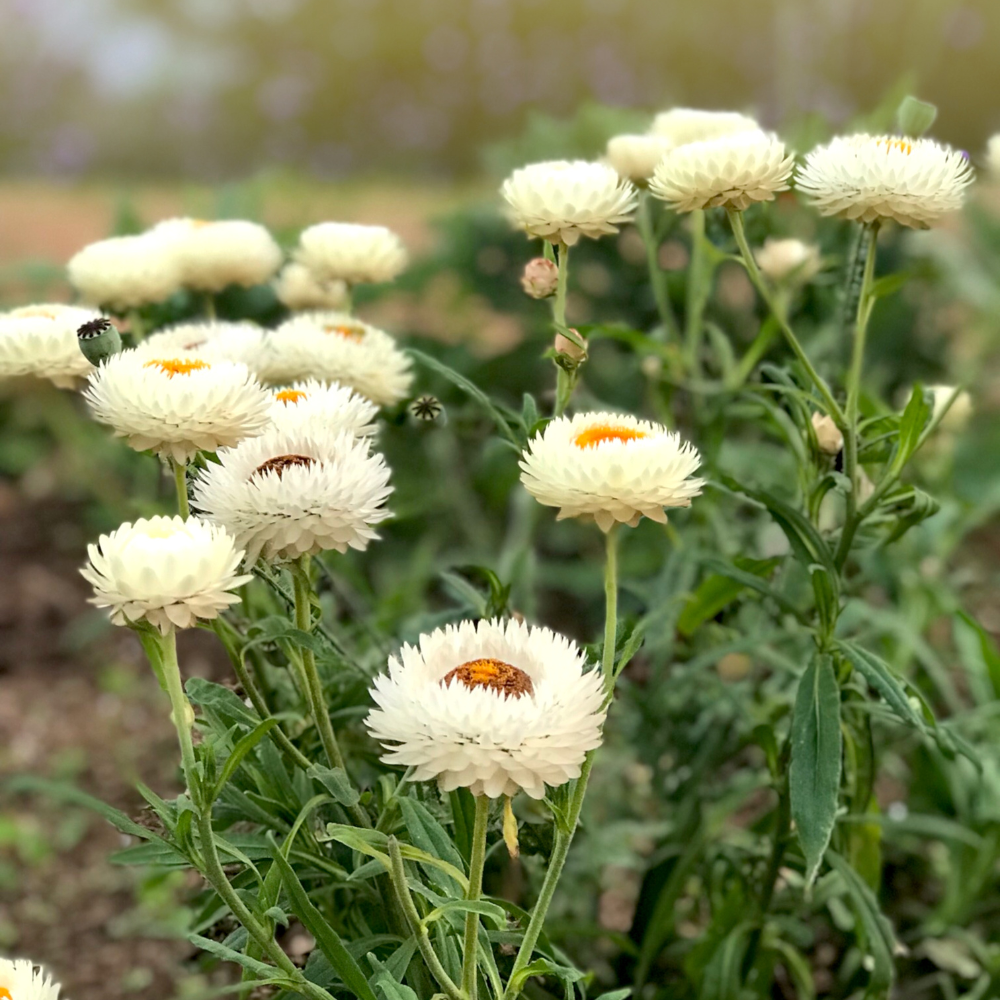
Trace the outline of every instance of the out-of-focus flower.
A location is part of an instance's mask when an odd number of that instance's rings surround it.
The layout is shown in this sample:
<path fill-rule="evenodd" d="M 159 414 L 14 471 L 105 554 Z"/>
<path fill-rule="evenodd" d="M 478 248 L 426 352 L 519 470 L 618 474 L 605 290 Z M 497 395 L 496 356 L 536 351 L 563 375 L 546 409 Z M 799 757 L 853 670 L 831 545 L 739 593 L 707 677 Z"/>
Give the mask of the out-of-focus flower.
<path fill-rule="evenodd" d="M 968 392 L 960 391 L 949 408 L 944 412 L 945 407 L 956 391 L 956 387 L 945 385 L 932 385 L 925 388 L 925 392 L 931 396 L 932 406 L 932 419 L 936 420 L 941 417 L 940 428 L 946 431 L 958 432 L 964 429 L 973 415 L 973 402 Z"/>
<path fill-rule="evenodd" d="M 123 524 L 88 547 L 89 561 L 80 572 L 96 591 L 90 603 L 111 609 L 111 619 L 117 625 L 136 624 L 144 620 L 165 634 L 176 628 L 191 628 L 199 619 L 210 620 L 241 599 L 232 591 L 253 578 L 239 573 L 239 566 L 244 554 L 224 528 L 196 518 L 158 516 Z"/>
<path fill-rule="evenodd" d="M 927 228 L 962 206 L 966 189 L 973 179 L 973 171 L 965 154 L 931 140 L 860 134 L 837 138 L 809 153 L 796 175 L 795 186 L 823 216 L 838 215 L 864 223 L 890 219 L 910 228 Z"/>
<path fill-rule="evenodd" d="M 360 437 L 372 436 L 376 430 L 374 421 L 377 414 L 377 406 L 350 388 L 336 383 L 328 384 L 315 380 L 306 380 L 274 392 L 271 419 L 274 427 L 288 431 L 297 429 L 322 431 L 331 434 L 344 430 Z"/>
<path fill-rule="evenodd" d="M 834 456 L 841 452 L 844 442 L 843 434 L 830 416 L 815 411 L 810 419 L 815 432 L 819 449 L 826 454 Z"/>
<path fill-rule="evenodd" d="M 399 236 L 386 227 L 344 223 L 326 222 L 308 227 L 301 233 L 299 245 L 294 254 L 296 261 L 306 267 L 318 282 L 342 281 L 349 285 L 364 283 L 382 283 L 391 281 L 404 270 L 408 262 L 407 252 Z"/>
<path fill-rule="evenodd" d="M 163 302 L 182 287 L 182 276 L 176 256 L 170 243 L 148 233 L 143 235 L 116 237 L 89 244 L 69 260 L 67 267 L 69 281 L 85 302 L 120 314 L 151 303 Z"/>
<path fill-rule="evenodd" d="M 151 450 L 178 463 L 188 463 L 199 450 L 212 452 L 263 431 L 269 425 L 271 397 L 258 383 L 245 364 L 225 361 L 211 361 L 188 357 L 152 357 L 132 349 L 112 357 L 91 375 L 85 397 L 96 420 L 111 426 L 117 436 L 126 437 L 130 446 L 137 450 Z"/>
<path fill-rule="evenodd" d="M 383 504 L 393 489 L 388 485 L 389 471 L 382 456 L 371 451 L 370 441 L 345 430 L 333 434 L 320 427 L 284 430 L 275 428 L 234 448 L 219 450 L 219 461 L 201 469 L 193 485 L 193 505 L 211 521 L 224 525 L 246 549 L 249 564 L 262 554 L 265 559 L 291 559 L 325 550 L 365 549 L 370 541 L 379 537 L 373 527 L 391 515 Z"/>
<path fill-rule="evenodd" d="M 741 113 L 724 111 L 714 111 L 686 108 L 673 108 L 656 116 L 649 132 L 668 140 L 673 147 L 693 142 L 697 142 L 748 131 L 756 131 L 761 128 L 754 119 Z"/>
<path fill-rule="evenodd" d="M 165 357 L 198 358 L 211 361 L 229 361 L 243 363 L 256 374 L 261 368 L 266 347 L 266 335 L 264 329 L 250 322 L 204 321 L 178 324 L 159 331 L 151 335 L 137 345 L 136 350 L 138 354 L 148 358 Z"/>
<path fill-rule="evenodd" d="M 572 246 L 583 236 L 595 238 L 618 231 L 617 227 L 632 218 L 637 204 L 636 189 L 610 165 L 584 161 L 552 161 L 532 164 L 517 170 L 504 182 L 501 192 L 509 207 L 509 214 L 514 225 L 533 237 L 539 237 Z"/>
<path fill-rule="evenodd" d="M 53 980 L 50 974 L 29 959 L 8 959 L 0 957 L 0 996 L 8 1000 L 58 1000 L 60 985 Z"/>
<path fill-rule="evenodd" d="M 31 376 L 48 379 L 59 388 L 73 389 L 95 369 L 79 348 L 76 330 L 84 323 L 100 318 L 100 313 L 93 310 L 59 304 L 43 304 L 22 307 L 0 316 L 0 378 Z"/>
<path fill-rule="evenodd" d="M 773 200 L 777 192 L 787 190 L 795 159 L 776 136 L 758 130 L 740 132 L 702 141 L 687 143 L 668 152 L 659 162 L 650 183 L 650 193 L 665 201 L 676 211 L 684 212 L 719 206 L 742 211 L 752 203 Z"/>
<path fill-rule="evenodd" d="M 793 238 L 779 239 L 768 237 L 761 248 L 757 249 L 754 255 L 761 272 L 772 281 L 779 282 L 791 279 L 803 283 L 812 278 L 821 268 L 820 252 L 818 247 Z"/>
<path fill-rule="evenodd" d="M 638 135 L 625 134 L 612 137 L 606 146 L 606 158 L 609 164 L 623 177 L 637 183 L 645 182 L 651 177 L 659 161 L 675 144 L 666 137 L 654 134 Z"/>
<path fill-rule="evenodd" d="M 985 161 L 987 167 L 994 178 L 1000 178 L 1000 134 L 996 134 L 989 139 L 987 143 Z"/>
<path fill-rule="evenodd" d="M 542 299 L 550 297 L 555 294 L 558 284 L 558 267 L 554 262 L 542 257 L 535 257 L 526 264 L 521 280 L 522 287 L 526 294 L 535 299 Z"/>
<path fill-rule="evenodd" d="M 294 261 L 285 265 L 274 283 L 275 292 L 279 300 L 291 311 L 314 310 L 342 310 L 348 303 L 348 286 L 343 280 L 319 281 L 308 267 L 301 263 Z"/>
<path fill-rule="evenodd" d="M 570 517 L 593 518 L 601 529 L 607 532 L 617 521 L 635 525 L 643 515 L 662 523 L 666 522 L 665 508 L 690 506 L 692 498 L 702 493 L 703 480 L 691 477 L 701 463 L 697 449 L 660 425 L 623 414 L 598 412 L 558 418 L 550 422 L 528 445 L 520 461 L 522 484 L 542 504 L 559 508 L 558 519 Z"/>
<path fill-rule="evenodd" d="M 514 621 L 493 620 L 450 625 L 419 637 L 419 646 L 404 645 L 398 657 L 389 658 L 389 672 L 376 677 L 371 694 L 378 707 L 369 714 L 366 724 L 374 737 L 387 749 L 384 762 L 414 768 L 414 780 L 437 779 L 445 792 L 464 786 L 474 794 L 495 798 L 524 790 L 531 798 L 542 799 L 546 786 L 557 787 L 579 776 L 586 754 L 600 745 L 606 710 L 601 672 L 585 670 L 587 660 L 575 643 L 549 630 Z"/>

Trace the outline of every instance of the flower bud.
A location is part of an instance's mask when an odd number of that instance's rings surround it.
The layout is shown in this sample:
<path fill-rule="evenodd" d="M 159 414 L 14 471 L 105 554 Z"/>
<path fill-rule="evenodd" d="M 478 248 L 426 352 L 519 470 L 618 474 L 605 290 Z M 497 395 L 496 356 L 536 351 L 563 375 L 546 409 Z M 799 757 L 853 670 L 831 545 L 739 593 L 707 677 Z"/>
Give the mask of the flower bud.
<path fill-rule="evenodd" d="M 844 441 L 842 433 L 831 417 L 815 412 L 812 415 L 812 423 L 820 450 L 829 455 L 837 455 L 842 450 Z"/>
<path fill-rule="evenodd" d="M 554 342 L 554 348 L 557 353 L 564 355 L 576 363 L 580 363 L 586 359 L 587 355 L 587 351 L 585 347 L 580 346 L 568 337 L 558 332 Z M 571 331 L 579 337 L 579 335 L 576 330 L 571 328 Z"/>
<path fill-rule="evenodd" d="M 78 343 L 81 351 L 90 363 L 96 366 L 122 350 L 121 338 L 117 329 L 111 321 L 103 317 L 83 323 L 77 331 Z"/>
<path fill-rule="evenodd" d="M 761 248 L 756 251 L 755 258 L 762 273 L 772 281 L 779 282 L 792 278 L 799 282 L 806 282 L 820 270 L 820 257 L 818 247 L 793 238 L 783 239 L 776 239 L 768 237 Z"/>
<path fill-rule="evenodd" d="M 555 263 L 543 257 L 537 257 L 528 262 L 524 270 L 521 280 L 522 287 L 527 295 L 536 299 L 542 299 L 550 297 L 555 294 L 558 283 L 558 268 Z"/>

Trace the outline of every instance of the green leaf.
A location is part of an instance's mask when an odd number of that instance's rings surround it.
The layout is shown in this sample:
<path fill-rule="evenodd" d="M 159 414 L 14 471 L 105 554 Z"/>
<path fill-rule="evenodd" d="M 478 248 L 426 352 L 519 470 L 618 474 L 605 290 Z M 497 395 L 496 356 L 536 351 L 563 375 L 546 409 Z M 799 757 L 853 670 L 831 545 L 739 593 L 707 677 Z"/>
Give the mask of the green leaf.
<path fill-rule="evenodd" d="M 789 778 L 791 811 L 806 860 L 805 884 L 810 885 L 815 877 L 834 828 L 841 772 L 840 695 L 830 656 L 815 654 L 799 682 L 791 728 L 791 760 Z"/>
<path fill-rule="evenodd" d="M 699 626 L 716 615 L 748 587 L 745 576 L 765 577 L 781 562 L 779 558 L 760 560 L 738 558 L 733 560 L 733 572 L 717 573 L 705 578 L 694 592 L 678 618 L 677 629 L 684 637 L 692 636 Z"/>
<path fill-rule="evenodd" d="M 377 963 L 379 967 L 377 972 L 372 978 L 373 985 L 379 989 L 387 1000 L 418 1000 L 417 994 L 409 987 L 399 982 L 382 963 Z M 371 953 L 368 957 L 374 964 L 378 961 Z"/>
<path fill-rule="evenodd" d="M 313 764 L 307 771 L 308 776 L 319 781 L 335 801 L 350 808 L 359 804 L 360 796 L 358 790 L 354 787 L 344 768 L 329 768 L 319 764 Z"/>
<path fill-rule="evenodd" d="M 895 970 L 892 957 L 896 944 L 891 924 L 881 912 L 873 892 L 847 861 L 834 851 L 829 850 L 826 855 L 828 863 L 838 874 L 844 883 L 863 928 L 874 964 L 870 978 L 868 996 L 880 991 L 884 995 L 892 985 L 895 977 Z"/>
<path fill-rule="evenodd" d="M 217 715 L 222 722 L 228 726 L 236 724 L 251 727 L 255 726 L 260 722 L 260 718 L 252 709 L 247 707 L 234 691 L 221 685 L 199 678 L 190 678 L 185 685 L 185 691 L 192 702 Z"/>
<path fill-rule="evenodd" d="M 210 801 L 214 802 L 224 787 L 245 758 L 254 748 L 279 722 L 278 717 L 272 717 L 261 722 L 249 733 L 243 736 L 235 745 L 232 752 L 227 759 L 211 794 Z"/>
<path fill-rule="evenodd" d="M 477 913 L 493 922 L 497 929 L 502 929 L 506 924 L 506 913 L 499 905 L 483 900 L 452 899 L 435 908 L 422 918 L 422 922 L 427 925 L 452 913 Z"/>
<path fill-rule="evenodd" d="M 990 634 L 970 615 L 963 611 L 959 611 L 956 616 L 972 632 L 978 644 L 978 650 L 981 663 L 984 668 L 995 698 L 1000 698 L 1000 654 Z M 956 640 L 960 640 L 961 630 L 957 630 L 956 635 Z"/>
<path fill-rule="evenodd" d="M 316 941 L 319 948 L 348 988 L 361 1000 L 376 1000 L 376 997 L 359 965 L 347 950 L 339 936 L 313 904 L 272 836 L 270 840 L 272 859 L 279 867 L 291 908 Z"/>
<path fill-rule="evenodd" d="M 897 271 L 873 281 L 870 288 L 870 294 L 873 299 L 883 298 L 893 294 L 902 289 L 912 277 L 912 273 L 905 271 Z"/>
<path fill-rule="evenodd" d="M 260 979 L 269 979 L 280 971 L 274 967 L 250 957 L 242 952 L 226 947 L 223 943 L 194 934 L 189 934 L 186 939 L 203 951 L 213 955 L 223 960 L 237 964 L 248 970 Z"/>
<path fill-rule="evenodd" d="M 704 970 L 704 976 L 699 994 L 700 1000 L 741 1000 L 742 967 L 753 925 L 749 922 L 743 922 L 734 927 L 721 941 Z"/>
<path fill-rule="evenodd" d="M 922 714 L 912 704 L 902 684 L 885 661 L 870 651 L 848 641 L 839 641 L 835 644 L 851 664 L 880 695 L 901 721 L 924 734 L 928 734 L 928 728 Z"/>
<path fill-rule="evenodd" d="M 925 134 L 937 119 L 938 109 L 934 104 L 922 101 L 911 95 L 906 95 L 900 104 L 896 113 L 896 121 L 899 132 L 903 135 L 916 138 Z"/>
<path fill-rule="evenodd" d="M 893 470 L 899 472 L 919 446 L 921 437 L 931 414 L 931 407 L 925 399 L 923 388 L 916 384 L 900 419 L 899 436 L 896 453 L 893 463 Z"/>
<path fill-rule="evenodd" d="M 408 796 L 403 796 L 398 801 L 400 810 L 412 843 L 417 848 L 446 862 L 459 870 L 464 869 L 464 861 L 447 832 L 422 803 Z M 440 874 L 435 880 L 442 890 L 451 895 L 457 895 L 459 883 L 444 874 Z"/>

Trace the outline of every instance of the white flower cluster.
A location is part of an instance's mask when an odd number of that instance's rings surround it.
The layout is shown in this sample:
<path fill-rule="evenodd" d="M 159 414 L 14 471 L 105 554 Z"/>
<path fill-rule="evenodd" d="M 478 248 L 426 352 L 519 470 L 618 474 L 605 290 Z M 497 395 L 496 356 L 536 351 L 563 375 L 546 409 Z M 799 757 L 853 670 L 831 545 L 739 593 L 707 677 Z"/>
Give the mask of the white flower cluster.
<path fill-rule="evenodd" d="M 93 367 L 78 347 L 77 330 L 82 324 L 99 318 L 101 314 L 94 310 L 60 304 L 40 304 L 16 309 L 0 315 L 0 379 L 30 376 L 49 380 L 59 388 L 73 389 L 93 371 Z"/>

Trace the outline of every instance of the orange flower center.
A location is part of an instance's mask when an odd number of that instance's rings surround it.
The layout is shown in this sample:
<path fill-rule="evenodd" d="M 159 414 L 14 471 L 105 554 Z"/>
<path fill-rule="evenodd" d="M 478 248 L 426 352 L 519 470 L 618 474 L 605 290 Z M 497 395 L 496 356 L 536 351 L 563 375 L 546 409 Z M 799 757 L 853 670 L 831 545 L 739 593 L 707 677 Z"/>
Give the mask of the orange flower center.
<path fill-rule="evenodd" d="M 627 442 L 647 437 L 645 432 L 622 426 L 615 426 L 607 424 L 598 424 L 584 430 L 573 439 L 573 444 L 582 449 L 590 448 L 608 441 Z"/>
<path fill-rule="evenodd" d="M 5 987 L 0 987 L 0 1000 L 12 1000 L 11 994 Z"/>
<path fill-rule="evenodd" d="M 154 359 L 145 363 L 144 368 L 157 367 L 170 378 L 176 375 L 185 375 L 197 370 L 207 369 L 211 366 L 205 361 L 194 359 Z"/>
<path fill-rule="evenodd" d="M 191 228 L 198 229 L 211 225 L 211 220 L 196 219 L 192 219 L 190 222 Z"/>
<path fill-rule="evenodd" d="M 364 331 L 354 327 L 343 325 L 327 325 L 323 327 L 324 333 L 330 333 L 358 342 L 362 340 L 364 336 Z"/>
<path fill-rule="evenodd" d="M 51 319 L 55 319 L 57 314 L 56 310 L 43 306 L 35 306 L 33 307 L 25 307 L 18 311 L 18 318 L 33 318 L 37 317 Z M 2 998 L 5 992 L 0 987 L 0 998 Z"/>
<path fill-rule="evenodd" d="M 877 144 L 885 147 L 887 152 L 891 149 L 895 149 L 908 155 L 912 153 L 913 149 L 912 143 L 905 139 L 899 138 L 882 138 L 877 140 Z"/>
<path fill-rule="evenodd" d="M 453 680 L 458 680 L 470 689 L 485 688 L 512 697 L 519 698 L 526 694 L 533 695 L 533 685 L 529 675 L 517 667 L 497 659 L 485 658 L 466 662 L 447 673 L 441 683 L 447 688 Z"/>
<path fill-rule="evenodd" d="M 275 394 L 275 400 L 286 405 L 297 403 L 306 398 L 307 394 L 302 390 L 281 390 Z"/>
<path fill-rule="evenodd" d="M 303 455 L 292 454 L 274 457 L 268 460 L 256 468 L 249 478 L 252 479 L 256 476 L 275 472 L 280 480 L 286 469 L 295 466 L 307 467 L 314 463 L 314 459 Z"/>

